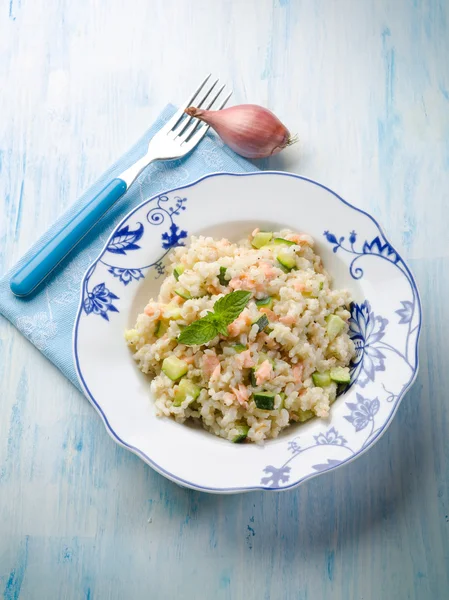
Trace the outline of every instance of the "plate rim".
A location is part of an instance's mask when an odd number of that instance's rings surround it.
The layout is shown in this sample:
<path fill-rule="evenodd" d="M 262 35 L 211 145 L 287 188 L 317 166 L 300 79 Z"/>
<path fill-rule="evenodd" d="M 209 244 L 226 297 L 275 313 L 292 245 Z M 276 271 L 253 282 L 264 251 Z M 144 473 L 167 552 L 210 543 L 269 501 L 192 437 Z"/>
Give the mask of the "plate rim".
<path fill-rule="evenodd" d="M 157 472 L 177 484 L 194 490 L 211 493 L 222 494 L 242 493 L 256 491 L 282 491 L 294 489 L 304 482 L 339 468 L 353 461 L 361 456 L 379 440 L 389 427 L 405 395 L 410 389 L 416 380 L 419 370 L 419 347 L 422 325 L 422 303 L 418 287 L 414 276 L 409 267 L 395 247 L 390 242 L 379 223 L 371 214 L 347 201 L 327 186 L 312 179 L 292 172 L 272 170 L 237 173 L 225 171 L 206 174 L 187 184 L 159 192 L 141 202 L 129 211 L 115 226 L 108 237 L 100 252 L 94 260 L 87 268 L 81 280 L 79 302 L 72 331 L 72 354 L 77 377 L 84 394 L 100 416 L 107 432 L 116 443 L 135 454 Z M 403 264 L 409 276 L 413 289 L 416 294 L 418 310 L 418 320 L 415 347 L 415 366 L 411 377 L 398 394 L 398 398 L 394 408 L 376 436 L 371 439 L 368 445 L 362 448 L 354 454 L 323 472 L 310 473 L 286 486 L 276 487 L 260 485 L 256 486 L 215 488 L 201 485 L 188 481 L 167 471 L 156 463 L 140 449 L 124 441 L 112 427 L 100 404 L 94 397 L 85 381 L 79 364 L 77 331 L 83 308 L 83 292 L 86 278 L 105 252 L 114 234 L 132 215 L 157 197 L 190 188 L 207 179 L 219 176 L 244 177 L 259 176 L 264 175 L 277 175 L 291 177 L 313 184 L 327 191 L 348 207 L 368 217 L 377 228 L 384 240 L 389 244 Z"/>

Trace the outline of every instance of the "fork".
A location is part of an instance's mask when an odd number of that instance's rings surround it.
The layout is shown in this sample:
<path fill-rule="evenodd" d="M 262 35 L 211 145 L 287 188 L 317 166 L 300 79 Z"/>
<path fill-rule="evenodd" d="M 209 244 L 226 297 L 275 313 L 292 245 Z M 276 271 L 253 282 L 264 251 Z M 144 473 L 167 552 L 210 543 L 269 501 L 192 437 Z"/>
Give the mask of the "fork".
<path fill-rule="evenodd" d="M 17 296 L 27 296 L 37 288 L 40 284 L 70 252 L 101 218 L 126 192 L 144 169 L 152 162 L 158 160 L 174 160 L 184 156 L 194 149 L 208 131 L 208 125 L 184 113 L 185 109 L 194 103 L 197 107 L 223 109 L 232 94 L 232 91 L 224 97 L 223 92 L 226 86 L 222 85 L 217 91 L 218 78 L 214 83 L 209 83 L 210 73 L 199 86 L 191 97 L 186 101 L 166 124 L 150 139 L 147 153 L 119 176 L 111 181 L 94 197 L 50 240 L 31 258 L 14 273 L 10 280 L 10 290 Z"/>

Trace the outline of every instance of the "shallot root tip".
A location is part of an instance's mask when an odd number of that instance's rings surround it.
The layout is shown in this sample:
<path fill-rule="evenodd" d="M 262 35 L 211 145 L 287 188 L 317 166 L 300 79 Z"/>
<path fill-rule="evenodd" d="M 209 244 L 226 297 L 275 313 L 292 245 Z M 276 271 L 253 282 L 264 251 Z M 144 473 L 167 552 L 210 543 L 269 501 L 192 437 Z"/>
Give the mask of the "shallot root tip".
<path fill-rule="evenodd" d="M 184 111 L 186 114 L 192 117 L 197 117 L 198 109 L 195 107 L 192 106 L 187 108 Z"/>
<path fill-rule="evenodd" d="M 297 134 L 293 135 L 295 136 L 289 136 L 287 140 L 281 145 L 274 147 L 271 153 L 272 156 L 278 149 L 282 150 L 299 142 L 299 138 Z"/>

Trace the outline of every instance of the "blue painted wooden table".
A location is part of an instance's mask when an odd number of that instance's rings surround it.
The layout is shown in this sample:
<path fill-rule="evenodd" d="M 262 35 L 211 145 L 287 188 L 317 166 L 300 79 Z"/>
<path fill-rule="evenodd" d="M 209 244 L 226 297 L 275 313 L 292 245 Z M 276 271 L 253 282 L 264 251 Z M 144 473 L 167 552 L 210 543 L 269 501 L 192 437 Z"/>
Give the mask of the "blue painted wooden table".
<path fill-rule="evenodd" d="M 108 0 L 0 0 L 0 268 L 5 271 L 70 203 L 139 136 L 167 101 L 177 102 L 209 68 L 234 85 L 234 102 L 255 102 L 271 107 L 301 139 L 299 144 L 271 160 L 270 167 L 291 170 L 325 183 L 356 205 L 373 213 L 409 262 L 421 288 L 425 319 L 421 344 L 421 370 L 415 385 L 403 402 L 390 428 L 374 448 L 350 465 L 283 494 L 264 493 L 219 497 L 181 489 L 114 444 L 88 402 L 6 320 L 0 320 L 0 593 L 6 600 L 77 599 L 288 599 L 439 600 L 449 597 L 449 445 L 447 308 L 449 260 L 447 204 L 449 180 L 449 4 L 443 0 L 213 0 Z"/>

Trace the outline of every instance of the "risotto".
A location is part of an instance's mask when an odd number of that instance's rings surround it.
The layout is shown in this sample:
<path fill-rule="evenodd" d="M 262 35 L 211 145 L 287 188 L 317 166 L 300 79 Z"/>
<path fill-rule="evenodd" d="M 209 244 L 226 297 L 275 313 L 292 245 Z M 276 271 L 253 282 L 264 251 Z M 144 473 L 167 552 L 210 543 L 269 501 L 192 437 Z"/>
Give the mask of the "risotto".
<path fill-rule="evenodd" d="M 256 229 L 247 239 L 235 244 L 226 239 L 216 240 L 210 237 L 191 237 L 188 245 L 175 248 L 170 257 L 171 265 L 156 300 L 150 299 L 134 328 L 124 333 L 140 371 L 152 377 L 151 384 L 158 416 L 171 417 L 181 423 L 189 419 L 199 420 L 205 429 L 232 442 L 258 442 L 275 437 L 285 428 L 296 422 L 304 422 L 314 417 L 327 417 L 338 387 L 350 383 L 349 365 L 354 355 L 354 346 L 348 335 L 350 295 L 348 291 L 331 289 L 331 280 L 314 248 L 314 241 L 310 236 L 289 231 L 263 232 Z"/>

